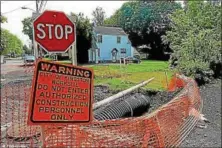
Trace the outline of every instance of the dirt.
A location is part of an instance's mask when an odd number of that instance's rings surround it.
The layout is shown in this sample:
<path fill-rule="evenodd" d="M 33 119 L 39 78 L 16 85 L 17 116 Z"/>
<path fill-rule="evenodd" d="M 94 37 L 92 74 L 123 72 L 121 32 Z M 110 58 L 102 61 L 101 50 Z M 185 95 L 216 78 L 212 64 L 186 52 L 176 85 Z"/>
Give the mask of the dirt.
<path fill-rule="evenodd" d="M 208 122 L 199 122 L 198 124 L 183 142 L 180 147 L 210 147 L 217 148 L 222 146 L 221 143 L 221 80 L 215 80 L 210 84 L 204 85 L 206 86 L 201 86 L 200 89 L 201 96 L 204 102 L 203 109 L 202 113 L 203 113 L 205 118 L 206 118 L 210 121 Z"/>
<path fill-rule="evenodd" d="M 151 103 L 150 103 L 151 105 L 148 112 L 150 113 L 157 109 L 161 106 L 167 103 L 171 100 L 178 94 L 181 89 L 176 90 L 178 91 L 173 92 L 161 91 L 163 92 L 158 92 L 155 94 L 151 95 Z"/>
<path fill-rule="evenodd" d="M 110 91 L 108 86 L 104 86 L 100 85 L 101 86 L 95 86 L 94 89 L 94 103 L 102 100 L 113 95 L 115 93 L 111 91 Z"/>
<path fill-rule="evenodd" d="M 150 97 L 151 102 L 150 103 L 150 109 L 149 107 L 148 112 L 151 112 L 155 110 L 161 106 L 168 102 L 175 96 L 177 95 L 180 90 L 180 89 L 174 92 L 169 92 L 165 91 L 159 92 L 154 92 L 146 91 L 138 89 L 133 92 L 117 100 L 117 102 L 121 100 L 124 100 L 124 97 L 126 98 L 131 95 L 136 93 L 138 94 L 142 94 L 146 96 L 146 97 Z M 99 85 L 101 86 L 95 86 L 94 89 L 94 102 L 96 102 L 100 101 L 117 93 L 117 92 L 109 90 L 109 87 L 107 86 L 103 86 Z"/>

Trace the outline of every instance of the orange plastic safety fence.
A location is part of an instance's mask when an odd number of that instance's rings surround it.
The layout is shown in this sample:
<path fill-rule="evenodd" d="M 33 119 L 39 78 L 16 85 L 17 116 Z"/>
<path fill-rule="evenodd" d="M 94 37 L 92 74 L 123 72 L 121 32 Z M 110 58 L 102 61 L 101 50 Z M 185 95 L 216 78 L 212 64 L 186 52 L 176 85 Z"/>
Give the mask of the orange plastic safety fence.
<path fill-rule="evenodd" d="M 93 123 L 87 126 L 79 126 L 69 125 L 61 127 L 51 126 L 49 127 L 45 126 L 43 131 L 44 135 L 44 146 L 47 147 L 165 147 L 178 146 L 184 138 L 185 138 L 195 125 L 197 123 L 200 111 L 201 111 L 202 103 L 199 92 L 198 87 L 194 80 L 183 76 L 178 75 L 173 78 L 173 82 L 171 84 L 174 82 L 176 87 L 184 87 L 182 91 L 172 100 L 168 103 L 164 105 L 154 112 L 150 114 L 146 114 L 141 117 L 111 120 L 101 121 L 93 121 Z"/>
<path fill-rule="evenodd" d="M 1 88 L 1 144 L 0 148 L 4 148 L 8 147 L 11 148 L 16 147 L 14 148 L 25 147 L 36 147 L 40 145 L 42 141 L 41 141 L 40 137 L 41 127 L 37 126 L 28 126 L 27 123 L 28 109 L 28 105 L 30 97 L 31 84 L 34 67 L 30 66 L 32 67 L 18 67 L 15 71 L 11 71 L 7 73 L 7 76 L 5 81 L 9 81 L 5 85 L 3 81 Z"/>
<path fill-rule="evenodd" d="M 119 147 L 165 147 L 178 146 L 181 142 L 189 133 L 195 125 L 197 123 L 202 106 L 202 100 L 201 100 L 198 87 L 194 80 L 180 75 L 175 75 L 169 85 L 169 90 L 173 91 L 180 87 L 183 87 L 182 91 L 174 98 L 169 102 L 150 114 L 147 113 L 140 117 L 129 118 L 100 121 L 94 121 L 89 125 L 82 126 L 78 125 L 53 126 L 28 126 L 27 121 L 28 101 L 30 97 L 31 79 L 33 72 L 33 67 L 28 68 L 26 66 L 23 70 L 15 72 L 11 72 L 12 75 L 21 75 L 25 78 L 29 78 L 21 83 L 13 82 L 12 84 L 8 84 L 1 89 L 1 147 L 38 147 L 43 145 L 45 147 Z"/>

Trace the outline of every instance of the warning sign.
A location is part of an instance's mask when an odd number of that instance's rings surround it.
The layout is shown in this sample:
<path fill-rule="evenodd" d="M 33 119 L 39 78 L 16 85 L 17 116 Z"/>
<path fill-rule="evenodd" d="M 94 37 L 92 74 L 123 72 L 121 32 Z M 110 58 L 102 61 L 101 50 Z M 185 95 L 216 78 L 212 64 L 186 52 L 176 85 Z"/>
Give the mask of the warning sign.
<path fill-rule="evenodd" d="M 32 87 L 32 95 L 30 100 L 29 113 L 29 118 L 28 123 L 31 124 L 59 123 L 89 123 L 92 118 L 92 107 L 93 85 L 93 72 L 89 69 L 81 67 L 69 65 L 65 65 L 46 61 L 39 61 L 36 65 L 36 69 Z"/>

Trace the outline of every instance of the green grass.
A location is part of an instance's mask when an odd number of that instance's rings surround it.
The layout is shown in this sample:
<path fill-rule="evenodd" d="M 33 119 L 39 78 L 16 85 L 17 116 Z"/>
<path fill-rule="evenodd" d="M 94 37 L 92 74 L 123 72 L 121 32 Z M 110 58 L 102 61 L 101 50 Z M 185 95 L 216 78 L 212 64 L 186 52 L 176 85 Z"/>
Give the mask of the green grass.
<path fill-rule="evenodd" d="M 142 61 L 141 64 L 136 64 L 124 65 L 120 66 L 119 64 L 99 65 L 95 65 L 87 66 L 94 69 L 95 79 L 95 85 L 107 85 L 109 86 L 111 90 L 116 90 L 120 91 L 126 89 L 150 78 L 154 77 L 154 80 L 150 83 L 143 87 L 144 89 L 153 90 L 165 90 L 167 87 L 167 83 L 171 78 L 174 72 L 168 69 L 169 65 L 169 63 L 168 62 L 160 61 Z"/>
<path fill-rule="evenodd" d="M 65 60 L 61 61 L 55 61 L 62 64 L 72 64 L 71 60 Z M 51 58 L 43 58 L 43 60 L 52 61 L 54 60 Z"/>

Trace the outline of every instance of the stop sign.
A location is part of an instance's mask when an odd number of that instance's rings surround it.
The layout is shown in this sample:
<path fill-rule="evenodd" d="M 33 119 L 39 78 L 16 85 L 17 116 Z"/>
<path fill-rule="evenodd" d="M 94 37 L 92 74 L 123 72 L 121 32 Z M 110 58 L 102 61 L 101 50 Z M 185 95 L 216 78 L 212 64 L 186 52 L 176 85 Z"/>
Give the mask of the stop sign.
<path fill-rule="evenodd" d="M 34 20 L 33 24 L 34 34 L 34 38 L 37 43 L 44 49 L 48 52 L 58 52 L 56 53 L 66 52 L 69 48 L 75 41 L 75 26 L 73 22 L 65 15 L 65 13 L 57 11 L 44 11 L 41 15 Z"/>

